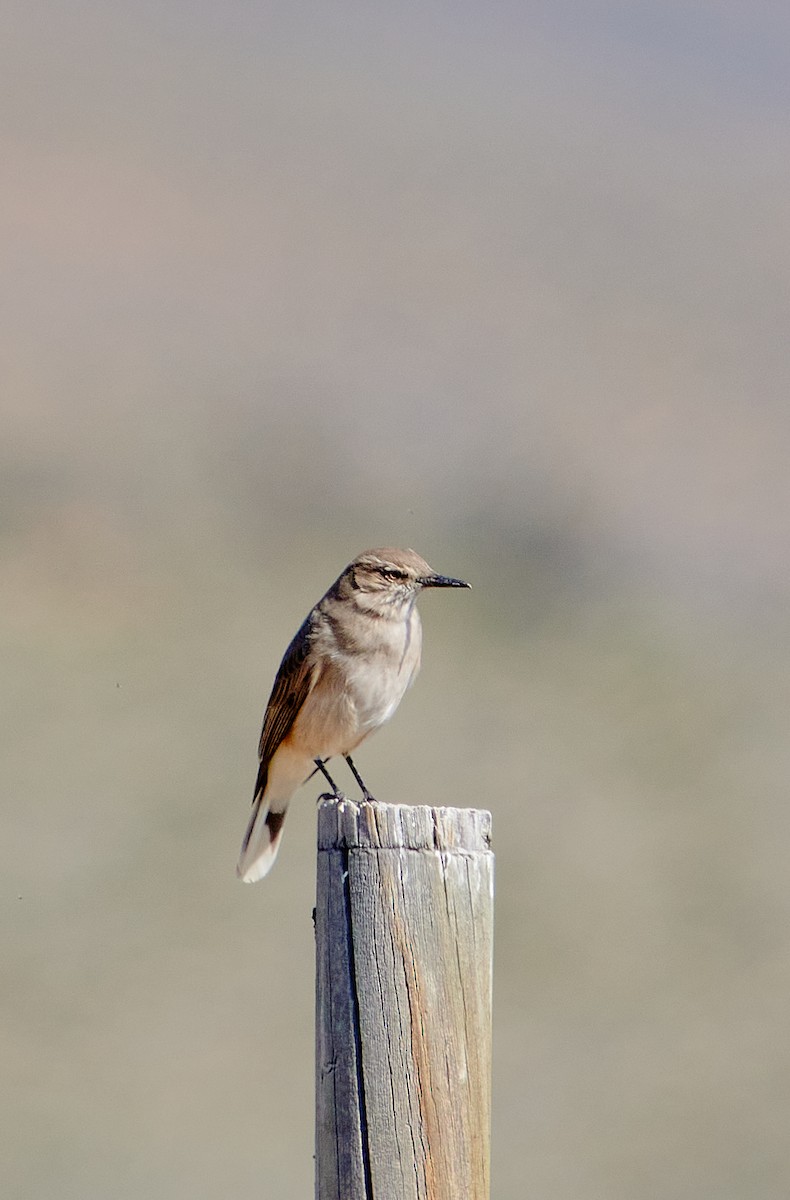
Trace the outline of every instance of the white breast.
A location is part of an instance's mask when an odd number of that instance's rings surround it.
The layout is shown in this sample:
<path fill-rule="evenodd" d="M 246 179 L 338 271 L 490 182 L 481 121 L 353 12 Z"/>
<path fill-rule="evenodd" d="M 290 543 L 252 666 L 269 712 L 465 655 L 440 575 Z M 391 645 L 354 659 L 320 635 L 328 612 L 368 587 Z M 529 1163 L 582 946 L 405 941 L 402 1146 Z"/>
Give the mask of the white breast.
<path fill-rule="evenodd" d="M 382 630 L 378 647 L 356 658 L 353 664 L 349 662 L 348 679 L 361 731 L 369 731 L 386 722 L 394 714 L 405 692 L 416 676 L 420 663 L 421 641 L 421 627 L 417 610 L 413 607 L 406 620 L 390 623 Z"/>

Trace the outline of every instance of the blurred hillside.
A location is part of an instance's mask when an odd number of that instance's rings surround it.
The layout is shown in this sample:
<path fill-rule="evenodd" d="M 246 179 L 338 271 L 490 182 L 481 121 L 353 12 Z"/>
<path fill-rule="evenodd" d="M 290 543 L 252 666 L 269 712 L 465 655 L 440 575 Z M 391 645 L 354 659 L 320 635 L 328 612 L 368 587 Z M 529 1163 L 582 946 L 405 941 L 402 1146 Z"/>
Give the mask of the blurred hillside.
<path fill-rule="evenodd" d="M 391 726 L 362 749 L 359 767 L 382 799 L 491 807 L 497 856 L 494 1198 L 771 1200 L 786 1193 L 788 1173 L 790 914 L 788 535 L 789 530 L 788 15 L 771 4 L 620 4 L 335 6 L 69 3 L 10 4 L 0 54 L 9 103 L 3 128 L 0 521 L 6 835 L 0 848 L 6 980 L 2 995 L 4 1192 L 20 1200 L 310 1195 L 312 1187 L 312 926 L 315 788 L 299 794 L 275 872 L 260 888 L 242 888 L 233 872 L 254 776 L 259 721 L 280 656 L 303 615 L 350 558 L 368 544 L 410 544 L 438 569 L 471 580 L 472 593 L 424 597 L 424 672 Z"/>

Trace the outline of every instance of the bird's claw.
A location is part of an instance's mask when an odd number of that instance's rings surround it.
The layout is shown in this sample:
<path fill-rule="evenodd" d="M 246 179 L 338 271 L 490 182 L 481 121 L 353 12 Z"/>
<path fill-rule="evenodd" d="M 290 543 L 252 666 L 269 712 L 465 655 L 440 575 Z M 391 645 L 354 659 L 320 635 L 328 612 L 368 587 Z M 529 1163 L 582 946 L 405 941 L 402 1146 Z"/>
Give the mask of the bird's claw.
<path fill-rule="evenodd" d="M 339 791 L 335 793 L 328 792 L 321 793 L 317 798 L 316 804 L 333 801 L 340 802 L 346 801 L 349 798 L 343 793 Z"/>

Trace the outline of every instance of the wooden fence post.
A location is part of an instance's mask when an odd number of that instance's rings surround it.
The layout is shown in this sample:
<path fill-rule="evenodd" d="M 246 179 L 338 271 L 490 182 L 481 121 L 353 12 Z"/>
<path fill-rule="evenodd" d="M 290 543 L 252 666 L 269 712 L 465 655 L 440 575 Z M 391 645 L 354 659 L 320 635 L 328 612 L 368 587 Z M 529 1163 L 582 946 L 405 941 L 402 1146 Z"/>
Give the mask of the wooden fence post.
<path fill-rule="evenodd" d="M 326 799 L 319 805 L 316 928 L 316 1200 L 489 1200 L 492 942 L 493 938 L 493 855 L 489 849 L 491 820 L 488 812 L 465 809 L 395 806 Z"/>

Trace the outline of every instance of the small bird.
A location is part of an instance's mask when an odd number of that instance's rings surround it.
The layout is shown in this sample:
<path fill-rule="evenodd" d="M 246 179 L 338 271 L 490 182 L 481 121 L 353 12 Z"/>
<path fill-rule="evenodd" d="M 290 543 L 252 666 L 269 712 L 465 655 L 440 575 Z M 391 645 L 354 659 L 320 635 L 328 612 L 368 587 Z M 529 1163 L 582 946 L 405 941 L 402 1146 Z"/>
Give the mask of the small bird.
<path fill-rule="evenodd" d="M 416 601 L 423 587 L 470 587 L 464 581 L 439 575 L 415 551 L 386 548 L 366 551 L 352 561 L 308 615 L 286 651 L 278 671 L 264 717 L 259 747 L 260 764 L 254 791 L 252 813 L 243 841 L 236 874 L 246 882 L 258 881 L 270 871 L 278 849 L 287 807 L 296 789 L 319 771 L 326 777 L 336 796 L 340 794 L 325 765 L 331 757 L 342 754 L 361 788 L 365 802 L 373 799 L 349 756 L 364 739 L 392 716 L 420 667 L 422 633 Z"/>

